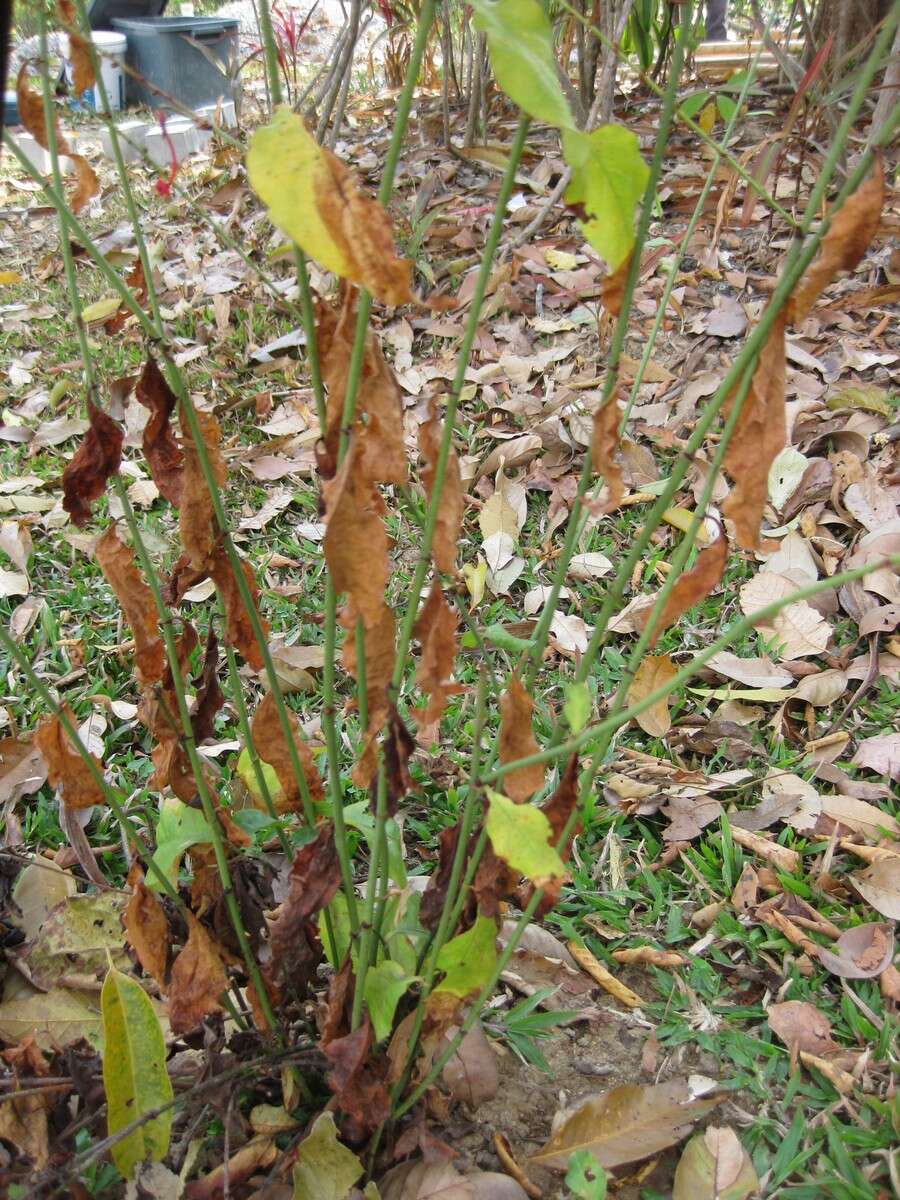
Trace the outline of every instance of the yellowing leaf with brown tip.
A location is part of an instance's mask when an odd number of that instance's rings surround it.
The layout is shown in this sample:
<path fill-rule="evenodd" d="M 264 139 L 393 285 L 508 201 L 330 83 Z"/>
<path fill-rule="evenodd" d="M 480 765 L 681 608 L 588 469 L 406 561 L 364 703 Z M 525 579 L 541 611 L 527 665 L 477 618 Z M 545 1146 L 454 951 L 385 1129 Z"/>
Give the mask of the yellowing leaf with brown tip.
<path fill-rule="evenodd" d="M 322 266 L 341 277 L 368 289 L 376 299 L 392 306 L 411 302 L 411 263 L 396 256 L 390 220 L 381 204 L 361 192 L 352 173 L 334 154 L 317 144 L 302 118 L 283 105 L 276 110 L 269 125 L 256 129 L 246 159 L 249 181 L 267 208 L 272 221 Z"/>

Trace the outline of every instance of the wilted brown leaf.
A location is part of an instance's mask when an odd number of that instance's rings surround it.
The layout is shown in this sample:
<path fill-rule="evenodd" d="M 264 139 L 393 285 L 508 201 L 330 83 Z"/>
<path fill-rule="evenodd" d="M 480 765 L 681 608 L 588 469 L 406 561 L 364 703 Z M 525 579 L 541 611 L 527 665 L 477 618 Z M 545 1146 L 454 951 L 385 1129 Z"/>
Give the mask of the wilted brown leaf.
<path fill-rule="evenodd" d="M 541 808 L 550 825 L 551 834 L 549 840 L 552 845 L 556 846 L 578 801 L 578 757 L 574 753 L 570 758 L 555 790 Z M 544 894 L 536 911 L 536 916 L 540 918 L 546 915 L 555 905 L 558 899 L 562 883 L 562 879 L 553 879 L 544 889 Z M 575 823 L 559 853 L 563 861 L 567 861 L 570 855 L 572 842 L 581 827 L 580 817 Z"/>
<path fill-rule="evenodd" d="M 204 927 L 191 913 L 186 913 L 190 937 L 173 962 L 169 992 L 169 1018 L 173 1033 L 178 1034 L 189 1032 L 197 1026 L 204 1017 L 220 1009 L 220 999 L 227 987 L 227 976 L 220 957 L 212 940 Z"/>
<path fill-rule="evenodd" d="M 625 489 L 622 469 L 615 457 L 619 444 L 619 430 L 621 415 L 614 394 L 594 412 L 591 448 L 591 458 L 594 471 L 603 476 L 609 495 L 604 505 L 604 511 L 609 512 L 616 508 L 624 495 Z"/>
<path fill-rule="evenodd" d="M 601 285 L 601 298 L 604 306 L 612 316 L 619 316 L 624 295 L 625 286 L 631 267 L 632 253 L 629 253 L 616 270 L 603 278 Z"/>
<path fill-rule="evenodd" d="M 147 287 L 141 259 L 138 257 L 125 277 L 125 281 L 134 301 L 140 305 L 145 304 L 147 297 Z M 113 315 L 103 323 L 104 331 L 108 334 L 116 334 L 125 326 L 132 314 L 132 310 L 123 303 Z"/>
<path fill-rule="evenodd" d="M 450 683 L 456 651 L 457 614 L 446 602 L 439 583 L 435 580 L 425 604 L 418 615 L 414 628 L 414 635 L 421 643 L 421 657 L 416 673 L 416 682 L 429 698 L 425 708 L 413 710 L 419 725 L 418 739 L 423 742 L 434 740 L 437 735 L 437 726 L 446 707 L 448 697 L 463 692 L 462 685 Z"/>
<path fill-rule="evenodd" d="M 98 540 L 95 550 L 97 561 L 105 578 L 112 588 L 133 634 L 135 645 L 135 672 L 142 688 L 162 679 L 166 665 L 166 655 L 164 643 L 160 635 L 157 613 L 152 594 L 135 561 L 134 553 L 119 537 L 115 526 L 110 526 Z"/>
<path fill-rule="evenodd" d="M 55 138 L 58 153 L 69 158 L 74 165 L 76 180 L 74 189 L 69 197 L 69 204 L 73 213 L 78 213 L 99 190 L 99 182 L 92 168 L 84 157 L 73 152 L 59 127 L 58 119 L 54 113 Z M 48 141 L 44 121 L 43 103 L 40 95 L 29 88 L 27 77 L 28 65 L 24 62 L 18 73 L 16 89 L 18 111 L 21 122 L 42 148 L 48 149 Z"/>
<path fill-rule="evenodd" d="M 133 890 L 123 917 L 127 940 L 135 952 L 143 970 L 164 989 L 170 939 L 167 919 L 157 896 L 145 884 L 140 866 L 135 864 L 128 876 Z"/>
<path fill-rule="evenodd" d="M 394 614 L 388 605 L 383 603 L 379 619 L 369 628 L 363 627 L 363 640 L 365 660 L 366 698 L 368 724 L 362 750 L 354 767 L 352 777 L 357 786 L 364 788 L 368 786 L 377 767 L 376 738 L 383 726 L 388 712 L 388 688 L 394 671 L 396 631 Z M 342 663 L 353 678 L 357 678 L 356 613 L 351 601 L 338 613 L 338 621 L 347 631 L 342 651 Z"/>
<path fill-rule="evenodd" d="M 104 793 L 84 759 L 72 746 L 59 718 L 54 715 L 42 721 L 35 734 L 35 744 L 42 754 L 47 765 L 47 776 L 51 786 L 60 788 L 64 804 L 70 809 L 81 809 L 106 802 Z M 66 705 L 63 710 L 72 726 L 77 730 L 78 723 L 71 709 Z M 102 778 L 103 766 L 92 753 L 90 757 Z"/>
<path fill-rule="evenodd" d="M 319 828 L 315 839 L 296 852 L 290 872 L 288 894 L 270 928 L 270 942 L 272 954 L 272 970 L 299 996 L 304 996 L 322 957 L 318 936 L 312 921 L 315 914 L 332 900 L 341 884 L 340 868 L 331 823 Z"/>
<path fill-rule="evenodd" d="M 652 656 L 647 654 L 642 659 L 627 692 L 627 702 L 629 706 L 639 703 L 660 687 L 669 683 L 678 672 L 669 655 Z M 641 729 L 652 737 L 663 738 L 671 728 L 671 718 L 669 712 L 669 696 L 664 696 L 650 707 L 637 714 L 634 719 Z"/>
<path fill-rule="evenodd" d="M 817 257 L 810 265 L 793 291 L 788 303 L 788 320 L 796 325 L 806 317 L 822 292 L 841 270 L 852 270 L 860 261 L 878 229 L 884 200 L 884 177 L 882 161 L 879 156 L 869 177 L 849 198 L 838 212 L 821 243 Z"/>
<path fill-rule="evenodd" d="M 733 482 L 733 487 L 723 504 L 723 513 L 734 522 L 737 543 L 744 549 L 760 549 L 760 526 L 768 494 L 768 475 L 773 461 L 784 447 L 786 439 L 785 392 L 786 367 L 785 350 L 785 314 L 783 310 L 776 317 L 760 353 L 750 386 L 724 457 L 724 465 Z"/>
<path fill-rule="evenodd" d="M 151 414 L 143 431 L 142 446 L 152 477 L 161 495 L 176 507 L 180 507 L 184 484 L 184 455 L 174 436 L 170 422 L 176 403 L 176 399 L 154 359 L 149 354 L 135 389 L 135 397 Z"/>
<path fill-rule="evenodd" d="M 455 569 L 458 542 L 463 518 L 464 502 L 459 462 L 455 451 L 451 444 L 443 477 L 443 483 L 432 545 L 432 559 L 437 570 L 448 573 Z M 419 426 L 419 449 L 425 461 L 422 477 L 429 501 L 433 494 L 443 430 L 437 411 L 436 399 L 432 396 L 429 403 L 429 418 Z"/>
<path fill-rule="evenodd" d="M 211 625 L 208 634 L 196 699 L 191 717 L 192 728 L 195 741 L 198 745 L 214 736 L 214 718 L 226 701 L 218 681 L 219 651 L 218 641 Z"/>
<path fill-rule="evenodd" d="M 240 592 L 238 582 L 227 553 L 220 543 L 207 562 L 207 570 L 215 585 L 225 611 L 225 642 L 235 648 L 255 671 L 261 671 L 264 665 L 262 651 L 254 633 L 249 614 Z M 264 637 L 268 638 L 268 624 L 259 612 L 258 601 L 259 593 L 253 568 L 244 560 L 239 561 Z"/>
<path fill-rule="evenodd" d="M 371 1025 L 367 1016 L 365 1021 L 354 1031 L 341 1038 L 334 1039 L 325 1048 L 325 1054 L 333 1065 L 327 1080 L 342 1111 L 353 1120 L 357 1134 L 369 1133 L 388 1118 L 390 1110 L 389 1098 L 383 1077 L 385 1060 L 375 1063 L 369 1061 L 373 1037 Z"/>
<path fill-rule="evenodd" d="M 378 492 L 362 473 L 358 443 L 352 443 L 337 474 L 323 485 L 326 527 L 324 546 L 327 564 L 336 593 L 347 593 L 366 630 L 383 620 L 384 592 L 389 573 L 387 536 L 382 519 L 384 504 Z"/>
<path fill-rule="evenodd" d="M 77 526 L 84 526 L 91 516 L 91 503 L 102 495 L 110 477 L 118 472 L 121 461 L 123 431 L 111 418 L 94 404 L 92 400 L 88 400 L 89 428 L 75 454 L 63 472 L 63 507 Z"/>
<path fill-rule="evenodd" d="M 0 804 L 15 803 L 20 797 L 30 795 L 39 790 L 47 779 L 47 768 L 46 763 L 34 741 L 34 734 L 24 738 L 8 737 L 0 739 Z"/>
<path fill-rule="evenodd" d="M 577 1150 L 589 1150 L 602 1166 L 607 1169 L 649 1157 L 681 1140 L 695 1121 L 709 1112 L 720 1102 L 717 1098 L 695 1098 L 686 1082 L 676 1079 L 655 1086 L 623 1085 L 585 1102 L 569 1115 L 544 1147 L 532 1156 L 532 1160 L 541 1164 L 565 1169 L 570 1155 Z"/>
<path fill-rule="evenodd" d="M 540 748 L 534 738 L 532 727 L 533 702 L 517 675 L 513 674 L 500 700 L 501 718 L 499 741 L 499 757 L 502 765 L 538 753 Z M 526 803 L 543 784 L 545 772 L 544 764 L 536 763 L 512 770 L 503 777 L 503 788 L 506 795 L 517 803 Z"/>
<path fill-rule="evenodd" d="M 399 389 L 392 370 L 384 358 L 377 338 L 369 331 L 366 340 L 356 400 L 353 436 L 357 446 L 358 468 L 368 481 L 402 484 L 407 480 L 407 462 L 403 437 L 402 404 Z M 317 334 L 323 378 L 328 388 L 328 396 L 324 440 L 328 463 L 337 463 L 348 377 L 357 321 L 355 289 L 347 287 L 339 314 L 323 303 L 319 305 L 317 317 Z"/>
<path fill-rule="evenodd" d="M 295 777 L 288 745 L 282 728 L 273 694 L 268 691 L 258 706 L 251 725 L 251 733 L 256 750 L 260 758 L 274 768 L 283 792 L 275 804 L 278 812 L 298 811 L 301 806 L 301 794 L 299 781 Z M 302 735 L 295 714 L 288 709 L 288 718 L 298 758 L 303 769 L 309 795 L 313 803 L 320 803 L 324 798 L 324 789 L 311 750 Z"/>
<path fill-rule="evenodd" d="M 728 542 L 722 531 L 712 544 L 701 550 L 692 569 L 681 575 L 673 587 L 658 618 L 653 627 L 653 632 L 648 643 L 648 648 L 652 649 L 661 633 L 691 608 L 708 596 L 721 580 L 727 558 Z M 640 617 L 645 626 L 649 619 L 650 611 Z"/>
<path fill-rule="evenodd" d="M 497 1057 L 481 1025 L 476 1023 L 463 1038 L 459 1046 L 444 1068 L 441 1079 L 448 1089 L 452 1098 L 475 1108 L 496 1095 L 499 1085 L 499 1074 Z"/>
<path fill-rule="evenodd" d="M 400 801 L 413 786 L 408 764 L 411 756 L 415 749 L 415 741 L 403 722 L 394 704 L 389 705 L 387 734 L 384 741 L 383 749 L 386 779 L 388 810 L 390 815 L 394 815 Z"/>
<path fill-rule="evenodd" d="M 73 0 L 57 0 L 57 12 L 61 22 L 66 27 L 69 43 L 67 56 L 72 67 L 73 77 L 73 90 L 76 98 L 80 97 L 85 90 L 93 86 L 95 78 L 90 56 L 85 39 L 77 33 L 73 32 L 79 25 L 75 6 Z"/>
<path fill-rule="evenodd" d="M 184 468 L 180 510 L 180 530 L 183 547 L 193 568 L 206 571 L 208 561 L 213 554 L 217 539 L 212 499 L 201 467 L 199 455 L 183 412 L 181 422 Z M 226 483 L 227 471 L 220 450 L 220 430 L 217 421 L 208 413 L 196 409 L 196 418 L 216 485 L 221 488 Z"/>

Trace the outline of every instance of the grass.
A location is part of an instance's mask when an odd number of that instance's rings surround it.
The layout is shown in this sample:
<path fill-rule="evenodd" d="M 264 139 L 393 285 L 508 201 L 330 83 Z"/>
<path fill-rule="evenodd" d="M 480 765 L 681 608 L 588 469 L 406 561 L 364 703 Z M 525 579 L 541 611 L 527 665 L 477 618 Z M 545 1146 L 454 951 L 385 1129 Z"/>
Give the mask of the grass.
<path fill-rule="evenodd" d="M 546 923 L 565 938 L 578 937 L 616 974 L 623 973 L 610 952 L 643 944 L 688 952 L 689 962 L 677 975 L 653 967 L 640 970 L 640 981 L 663 1053 L 689 1044 L 716 1060 L 720 1081 L 733 1092 L 742 1138 L 770 1197 L 862 1199 L 886 1194 L 900 1118 L 890 1095 L 890 1072 L 896 1068 L 896 1024 L 874 981 L 839 982 L 817 965 L 800 963 L 797 950 L 780 933 L 722 909 L 697 956 L 689 953 L 702 934 L 690 924 L 691 913 L 717 899 L 728 900 L 749 857 L 732 839 L 727 816 L 707 828 L 671 864 L 657 866 L 664 847 L 660 817 L 622 814 L 604 804 L 599 782 L 585 817 L 571 883 Z M 113 597 L 84 549 L 68 540 L 68 527 L 34 525 L 33 586 L 46 603 L 23 645 L 39 673 L 84 720 L 97 699 L 136 701 L 129 654 L 112 649 L 126 638 Z M 458 658 L 457 679 L 471 690 L 448 707 L 438 760 L 413 762 L 415 784 L 404 824 L 412 874 L 427 870 L 441 830 L 456 822 L 465 793 L 473 719 L 472 690 L 482 669 L 501 682 L 516 663 L 504 650 L 476 648 Z M 311 482 L 292 482 L 293 503 L 260 533 L 241 537 L 241 548 L 260 574 L 274 553 L 300 562 L 295 571 L 306 589 L 289 600 L 263 587 L 263 610 L 274 630 L 301 646 L 321 643 L 322 548 L 298 532 L 299 524 L 317 519 L 317 497 Z M 767 1028 L 765 1006 L 775 999 L 809 1000 L 830 1020 L 835 1041 L 853 1050 L 870 1045 L 877 1072 L 876 1091 L 842 1098 L 825 1076 L 791 1065 L 790 1055 Z M 80 411 L 74 392 L 78 352 L 60 279 L 52 277 L 40 285 L 25 284 L 4 288 L 3 302 L 46 305 L 55 315 L 3 338 L 6 359 L 39 348 L 34 381 L 51 389 L 62 375 L 74 384 L 51 415 Z M 197 393 L 249 400 L 272 383 L 246 367 L 248 347 L 287 333 L 291 322 L 262 301 L 245 297 L 232 309 L 232 328 L 210 357 L 229 364 L 226 373 L 203 362 L 190 365 L 191 386 Z M 656 652 L 687 657 L 737 614 L 737 589 L 756 572 L 749 557 L 732 557 L 722 587 L 661 638 Z M 472 618 L 478 626 L 520 623 L 523 592 L 550 578 L 540 550 L 548 511 L 547 496 L 532 491 L 520 543 L 527 565 L 511 596 L 487 597 Z M 130 798 L 130 809 L 152 825 L 156 804 L 147 787 L 151 766 L 141 728 L 100 708 L 107 719 L 106 756 Z M 778 877 L 783 890 L 810 898 L 825 916 L 844 928 L 871 914 L 818 887 L 806 871 L 825 847 L 783 827 L 777 841 L 801 853 L 801 872 Z M 15 443 L 0 443 L 0 477 L 35 473 L 52 496 L 74 441 L 33 454 Z M 393 598 L 402 605 L 411 574 L 419 497 L 414 491 L 399 500 L 389 531 L 395 542 Z M 547 662 L 538 682 L 535 730 L 539 742 L 549 737 L 573 674 L 571 661 L 558 657 Z M 796 771 L 803 753 L 764 722 L 753 727 L 754 755 L 744 764 L 757 782 L 770 770 Z M 636 505 L 588 530 L 578 552 L 600 551 L 616 562 L 634 538 L 645 509 Z M 24 840 L 30 849 L 54 850 L 66 843 L 47 788 L 20 807 Z M 883 677 L 848 718 L 861 737 L 896 727 L 898 693 Z M 143 350 L 135 334 L 114 338 L 95 332 L 97 376 L 105 381 L 135 372 Z M 527 1057 L 552 1027 L 522 1004 L 494 1019 L 493 1029 Z M 595 713 L 623 678 L 630 639 L 609 641 L 590 679 Z M 164 568 L 172 562 L 174 523 L 167 506 L 158 503 L 138 517 Z M 35 698 L 5 671 L 8 724 L 29 731 L 43 715 Z M 227 500 L 231 511 L 258 511 L 268 492 L 239 471 L 233 471 Z M 572 596 L 565 606 L 591 623 L 608 582 L 567 580 Z M 679 535 L 668 530 L 643 564 L 642 587 L 654 590 Z M 191 341 L 214 326 L 211 304 L 178 314 L 172 325 L 175 335 Z M 671 761 L 666 744 L 630 727 L 612 744 L 609 761 L 625 746 Z M 243 447 L 264 440 L 244 410 L 224 419 L 226 440 Z M 339 675 L 343 730 L 351 746 L 361 739 L 349 680 Z M 323 698 L 318 677 L 313 692 L 291 694 L 290 703 L 303 721 L 321 712 Z M 116 844 L 119 833 L 110 813 L 95 814 L 87 832 L 94 844 Z M 125 855 L 112 850 L 99 863 L 110 882 L 124 881 Z M 106 291 L 98 274 L 84 265 L 78 275 L 86 302 Z M 687 693 L 673 702 L 673 718 L 702 713 L 703 698 Z M 474 510 L 469 510 L 463 556 L 473 561 L 479 547 Z M 732 650 L 746 656 L 767 652 L 760 635 L 750 634 Z M 757 803 L 754 787 L 721 794 L 739 809 Z M 625 878 L 614 878 L 603 847 L 613 835 Z M 850 622 L 835 625 L 835 654 L 856 641 Z M 816 713 L 817 728 L 827 729 L 847 697 Z M 724 747 L 698 767 L 709 772 L 729 768 Z M 497 735 L 497 706 L 492 706 L 484 743 L 493 746 Z M 236 735 L 228 708 L 219 716 L 218 736 Z M 471 408 L 464 415 L 464 433 L 489 415 Z M 98 1195 L 109 1181 L 100 1167 L 87 1184 Z M 18 598 L 0 600 L 0 620 L 8 624 Z M 36 248 L 28 245 L 10 267 L 31 265 Z M 94 234 L 121 215 L 108 212 L 90 230 Z M 234 761 L 219 759 L 227 790 Z M 109 511 L 102 500 L 95 509 L 98 529 Z M 365 799 L 346 778 L 348 801 Z M 359 843 L 360 875 L 365 873 L 365 844 Z M 6 397 L 12 413 L 23 392 Z M 599 922 L 611 936 L 597 936 Z"/>

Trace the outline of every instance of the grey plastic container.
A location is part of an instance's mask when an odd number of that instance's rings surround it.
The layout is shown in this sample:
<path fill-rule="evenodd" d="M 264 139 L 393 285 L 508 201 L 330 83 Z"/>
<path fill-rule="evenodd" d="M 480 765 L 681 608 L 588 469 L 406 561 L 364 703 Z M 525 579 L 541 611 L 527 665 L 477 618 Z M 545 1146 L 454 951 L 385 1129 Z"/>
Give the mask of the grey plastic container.
<path fill-rule="evenodd" d="M 210 17 L 156 17 L 152 18 L 113 18 L 110 23 L 114 29 L 126 35 L 128 75 L 126 86 L 127 100 L 154 108 L 173 108 L 176 104 L 192 109 L 215 103 L 221 98 L 233 100 L 238 86 L 237 74 L 239 59 L 239 20 Z"/>

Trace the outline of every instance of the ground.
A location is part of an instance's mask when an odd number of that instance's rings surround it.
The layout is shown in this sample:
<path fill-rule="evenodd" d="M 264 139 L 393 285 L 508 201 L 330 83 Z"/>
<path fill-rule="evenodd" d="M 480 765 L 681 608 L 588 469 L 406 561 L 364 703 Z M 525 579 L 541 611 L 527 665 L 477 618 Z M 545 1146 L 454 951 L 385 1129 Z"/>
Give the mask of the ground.
<path fill-rule="evenodd" d="M 886 953 L 874 967 L 835 939 L 853 927 L 879 925 L 884 940 L 898 914 L 898 581 L 886 568 L 868 590 L 856 585 L 815 598 L 802 634 L 753 629 L 721 658 L 675 697 L 657 727 L 630 723 L 610 748 L 573 849 L 572 878 L 545 924 L 559 941 L 516 957 L 484 1025 L 500 1052 L 500 1088 L 474 1111 L 460 1103 L 434 1129 L 471 1167 L 500 1169 L 491 1134 L 502 1133 L 545 1196 L 566 1195 L 560 1175 L 526 1161 L 547 1140 L 556 1111 L 610 1087 L 700 1076 L 714 1080 L 725 1095 L 712 1120 L 736 1129 L 767 1195 L 844 1200 L 888 1195 L 897 1182 L 895 1093 L 897 976 Z M 400 814 L 410 873 L 430 874 L 441 831 L 457 820 L 468 777 L 475 681 L 486 670 L 495 699 L 516 659 L 492 628 L 527 639 L 554 571 L 607 355 L 612 324 L 599 302 L 603 269 L 566 210 L 555 207 L 533 238 L 514 246 L 561 172 L 555 136 L 536 127 L 520 169 L 456 427 L 467 497 L 461 562 L 475 566 L 484 552 L 483 505 L 499 489 L 520 516 L 513 552 L 492 565 L 483 599 L 458 579 L 458 605 L 468 624 L 454 677 L 468 689 L 449 704 L 438 745 L 418 747 L 411 763 L 414 788 Z M 245 182 L 239 149 L 225 144 L 182 165 L 172 197 L 158 196 L 144 167 L 133 168 L 166 321 L 196 400 L 223 422 L 235 540 L 255 569 L 291 704 L 320 755 L 323 546 L 314 450 L 317 434 L 290 260 Z M 152 769 L 137 713 L 128 628 L 92 557 L 94 539 L 116 504 L 102 498 L 87 529 L 75 530 L 60 507 L 59 477 L 85 430 L 79 357 L 52 209 L 5 155 L 0 179 L 3 361 L 0 615 L 44 683 L 85 722 L 151 836 L 159 799 L 145 787 Z M 840 279 L 788 343 L 787 397 L 793 452 L 771 484 L 768 522 L 781 556 L 733 552 L 720 585 L 661 638 L 655 652 L 682 666 L 738 616 L 771 598 L 774 578 L 793 585 L 832 573 L 879 538 L 879 553 L 896 553 L 898 481 L 895 459 L 900 271 L 893 251 L 900 211 L 889 189 L 880 228 L 857 271 Z M 744 197 L 723 165 L 681 267 L 622 445 L 627 500 L 614 512 L 590 517 L 535 689 L 535 737 L 549 739 L 614 567 L 629 549 L 696 416 L 770 295 L 791 235 L 783 221 Z M 375 327 L 400 382 L 411 462 L 429 396 L 446 391 L 515 116 L 494 97 L 485 151 L 462 154 L 441 149 L 439 99 L 418 96 L 391 209 L 400 249 L 414 259 L 419 291 L 457 296 L 458 310 L 376 310 Z M 703 182 L 708 160 L 695 134 L 681 130 L 670 141 L 622 366 L 625 399 L 659 306 L 665 275 Z M 175 522 L 137 455 L 143 412 L 127 394 L 146 352 L 134 319 L 109 334 L 98 316 L 89 326 L 103 405 L 125 420 L 128 491 L 159 567 L 173 563 Z M 28 794 L 1 778 L 5 856 L 40 852 L 89 882 L 59 823 L 59 802 L 48 785 Z M 380 178 L 395 99 L 359 95 L 337 151 L 373 192 Z M 657 590 L 705 479 L 701 452 L 625 598 Z M 116 269 L 128 270 L 135 249 L 111 165 L 97 159 L 104 189 L 83 220 Z M 421 491 L 417 482 L 391 496 L 392 596 L 401 609 L 416 557 Z M 754 95 L 731 151 L 745 163 L 782 126 L 784 98 L 764 89 Z M 622 675 L 635 626 L 616 621 L 589 682 L 594 716 L 601 717 Z M 0 734 L 33 731 L 45 704 L 6 657 Z M 95 808 L 85 830 L 102 877 L 123 889 L 129 863 L 111 813 Z M 799 1001 L 825 1018 L 833 1041 L 810 1061 L 803 1035 L 776 1036 L 769 1006 Z M 808 194 L 820 156 L 790 146 L 767 186 L 791 213 Z M 587 947 L 642 1003 L 631 1009 L 561 960 L 571 939 Z M 626 1178 L 618 1195 L 651 1199 L 669 1194 L 678 1151 L 668 1150 Z M 251 1087 L 209 1125 L 199 1167 L 221 1162 L 223 1127 L 246 1138 Z M 616 112 L 650 152 L 659 116 L 657 100 L 633 87 Z M 237 769 L 235 710 L 225 706 L 205 751 L 228 785 Z M 541 1030 L 503 1019 L 521 997 L 541 988 L 565 1017 Z M 109 295 L 103 277 L 80 252 L 77 283 L 86 306 Z M 338 677 L 347 746 L 360 742 L 352 680 Z M 853 884 L 861 867 L 887 862 L 882 891 L 863 896 Z M 96 1166 L 83 1178 L 91 1195 L 116 1195 L 114 1178 Z M 612 953 L 648 947 L 651 963 L 623 965 Z M 836 946 L 845 971 L 829 969 L 812 948 Z M 188 598 L 205 634 L 204 585 Z M 311 264 L 314 289 L 333 295 L 333 280 Z M 499 707 L 493 699 L 484 741 L 496 739 Z M 283 875 L 278 852 L 266 843 L 259 851 Z"/>

